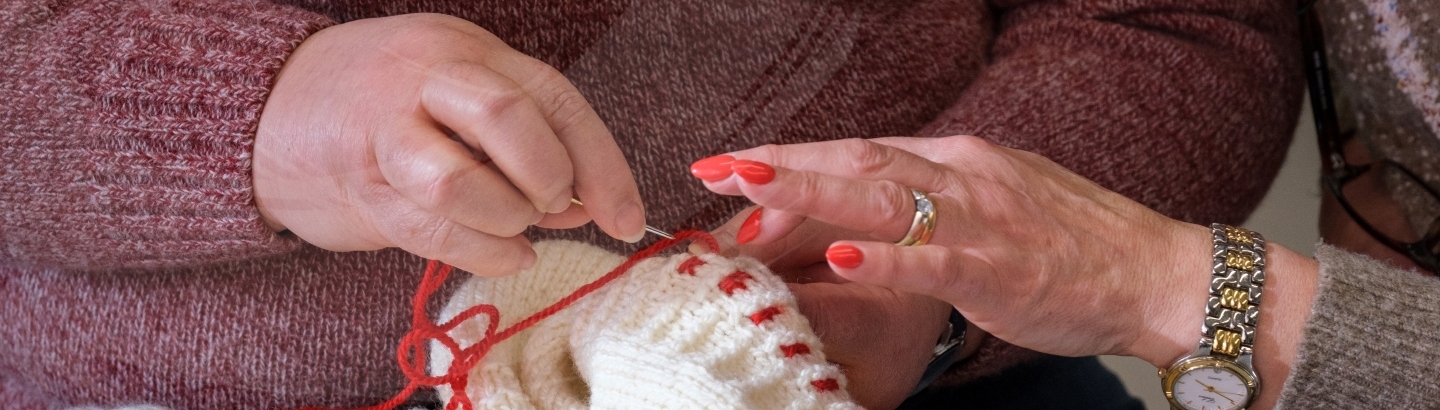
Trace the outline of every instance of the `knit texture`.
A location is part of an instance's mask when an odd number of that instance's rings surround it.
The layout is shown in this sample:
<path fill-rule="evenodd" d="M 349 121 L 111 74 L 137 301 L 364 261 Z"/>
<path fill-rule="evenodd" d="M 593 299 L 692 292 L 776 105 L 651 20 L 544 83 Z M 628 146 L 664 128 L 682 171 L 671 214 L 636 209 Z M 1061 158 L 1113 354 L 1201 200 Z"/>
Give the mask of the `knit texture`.
<path fill-rule="evenodd" d="M 1440 338 L 1440 328 L 1434 324 L 1440 313 L 1440 280 L 1412 271 L 1399 270 L 1379 261 L 1323 244 L 1317 247 L 1316 256 L 1321 264 L 1317 297 L 1290 375 L 1281 392 L 1280 405 L 1288 409 L 1338 409 L 1361 408 L 1414 409 L 1440 407 L 1440 384 L 1416 381 L 1417 376 L 1430 374 L 1440 366 L 1440 347 L 1432 342 Z"/>
<path fill-rule="evenodd" d="M 149 403 L 178 409 L 257 409 L 365 405 L 381 402 L 406 384 L 393 360 L 397 341 L 409 327 L 408 303 L 425 262 L 401 251 L 330 253 L 263 229 L 250 192 L 249 148 L 274 73 L 305 35 L 334 22 L 415 12 L 458 15 L 494 32 L 507 43 L 564 71 L 605 120 L 634 170 L 652 225 L 667 229 L 714 227 L 747 205 L 743 199 L 714 196 L 686 173 L 690 162 L 709 155 L 766 144 L 891 135 L 975 133 L 1014 147 L 1031 149 L 1167 214 L 1196 222 L 1240 222 L 1260 198 L 1289 138 L 1300 95 L 1291 2 L 1173 1 L 1004 2 L 993 4 L 941 0 L 851 1 L 389 0 L 308 1 L 128 0 L 2 0 L 0 6 L 0 235 L 0 346 L 0 388 L 27 391 L 0 395 L 39 398 L 52 407 Z M 1011 346 L 991 341 L 947 383 L 958 383 L 1026 358 Z M 531 230 L 531 240 L 573 239 L 626 255 L 640 247 L 605 238 L 592 226 L 568 231 Z"/>
<path fill-rule="evenodd" d="M 20 264 L 87 269 L 154 268 L 197 263 L 218 263 L 273 255 L 296 249 L 300 242 L 278 238 L 262 225 L 250 192 L 250 154 L 260 110 L 284 58 L 304 37 L 328 24 L 322 17 L 260 2 L 108 2 L 96 3 L 8 1 L 0 12 L 0 30 L 6 38 L 0 57 L 0 136 L 0 157 L 11 159 L 0 165 L 0 197 L 4 259 Z"/>
<path fill-rule="evenodd" d="M 1332 79 L 1341 108 L 1342 125 L 1353 127 L 1356 137 L 1366 142 L 1372 157 L 1394 160 L 1415 172 L 1432 187 L 1440 187 L 1440 67 L 1436 63 L 1440 58 L 1440 20 L 1429 15 L 1440 11 L 1432 2 L 1385 0 L 1347 0 L 1323 2 L 1316 8 L 1323 20 L 1328 57 L 1331 63 Z M 1392 196 L 1400 203 L 1416 232 L 1427 232 L 1436 215 L 1440 215 L 1440 202 L 1433 201 L 1414 184 L 1399 184 L 1398 175 L 1391 174 L 1386 181 L 1391 188 Z"/>
<path fill-rule="evenodd" d="M 731 259 L 712 254 L 697 256 L 680 254 L 648 259 L 631 268 L 624 275 L 565 310 L 498 345 L 470 372 L 471 384 L 466 391 L 479 409 L 554 409 L 577 408 L 618 409 L 859 409 L 843 390 L 845 380 L 838 367 L 825 361 L 821 344 L 801 314 L 784 282 L 751 257 Z M 497 306 L 503 317 L 522 317 L 549 304 L 616 267 L 625 259 L 597 247 L 573 241 L 547 241 L 534 245 L 540 258 L 535 266 L 519 275 L 502 278 L 470 278 L 440 314 L 444 321 L 479 303 Z M 471 322 L 451 332 L 462 347 L 477 342 L 488 324 Z M 432 346 L 432 373 L 446 373 L 454 357 L 439 344 Z M 444 385 L 440 394 L 447 402 L 452 395 Z"/>

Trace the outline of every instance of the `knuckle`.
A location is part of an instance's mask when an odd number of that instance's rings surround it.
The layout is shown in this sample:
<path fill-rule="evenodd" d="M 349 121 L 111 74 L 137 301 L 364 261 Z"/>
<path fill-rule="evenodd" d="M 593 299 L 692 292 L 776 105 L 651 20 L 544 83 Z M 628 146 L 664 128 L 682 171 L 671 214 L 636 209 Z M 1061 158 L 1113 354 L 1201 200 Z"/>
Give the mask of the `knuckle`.
<path fill-rule="evenodd" d="M 425 245 L 430 251 L 447 259 L 451 256 L 449 251 L 451 248 L 452 239 L 458 228 L 455 223 L 441 218 L 436 218 L 436 222 L 422 234 Z"/>
<path fill-rule="evenodd" d="M 413 50 L 432 50 L 448 45 L 462 44 L 474 41 L 469 35 L 456 28 L 457 24 L 453 20 L 460 19 L 439 14 L 413 14 L 411 15 L 397 16 L 390 35 L 386 38 L 384 45 L 388 49 L 399 51 L 407 55 Z"/>
<path fill-rule="evenodd" d="M 931 267 L 931 288 L 939 290 L 943 293 L 953 293 L 962 289 L 961 278 L 963 276 L 952 270 L 955 266 L 952 262 L 948 252 L 930 252 L 922 256 L 927 259 L 925 263 Z"/>
<path fill-rule="evenodd" d="M 898 183 L 887 181 L 881 184 L 881 193 L 876 204 L 876 221 L 879 227 L 889 227 L 894 225 L 894 221 L 904 221 L 903 227 L 908 227 L 914 215 L 913 205 L 914 201 L 909 189 Z"/>
<path fill-rule="evenodd" d="M 873 175 L 879 173 L 893 161 L 893 155 L 888 147 L 877 143 L 862 139 L 849 139 L 841 141 L 845 158 L 850 158 L 851 171 L 856 175 Z"/>
<path fill-rule="evenodd" d="M 452 169 L 443 169 L 432 172 L 430 177 L 424 183 L 423 189 L 419 194 L 417 200 L 422 207 L 426 209 L 435 210 L 454 201 L 456 195 L 460 190 L 465 172 Z"/>
<path fill-rule="evenodd" d="M 438 218 L 428 215 L 423 215 L 418 222 L 412 219 L 410 223 L 402 223 L 392 227 L 393 242 L 399 247 L 419 256 L 432 259 L 445 259 L 444 251 L 454 228 L 452 224 L 442 218 Z"/>
<path fill-rule="evenodd" d="M 530 102 L 529 95 L 517 86 L 510 84 L 494 84 L 485 91 L 480 99 L 474 102 L 473 108 L 476 116 L 491 117 L 504 117 L 513 111 L 521 108 Z"/>
<path fill-rule="evenodd" d="M 557 80 L 565 83 L 551 86 L 557 88 L 552 92 L 542 94 L 547 95 L 546 100 L 541 102 L 545 108 L 545 114 L 552 124 L 556 124 L 556 133 L 564 133 L 569 127 L 583 122 L 593 116 L 593 110 L 584 96 L 576 89 L 569 86 L 568 81 L 561 79 Z"/>
<path fill-rule="evenodd" d="M 748 159 L 750 159 L 765 162 L 770 162 L 774 165 L 784 165 L 782 164 L 774 164 L 778 158 L 782 158 L 784 150 L 780 145 L 774 144 L 767 144 L 762 146 L 756 147 L 746 151 L 750 154 Z"/>

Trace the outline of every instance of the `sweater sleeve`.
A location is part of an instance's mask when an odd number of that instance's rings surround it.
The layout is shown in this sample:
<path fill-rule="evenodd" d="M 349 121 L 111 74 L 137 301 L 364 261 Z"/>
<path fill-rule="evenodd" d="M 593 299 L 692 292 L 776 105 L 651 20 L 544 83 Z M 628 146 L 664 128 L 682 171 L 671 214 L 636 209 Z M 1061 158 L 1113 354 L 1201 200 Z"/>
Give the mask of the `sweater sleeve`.
<path fill-rule="evenodd" d="M 251 193 L 250 157 L 260 113 L 274 78 L 288 55 L 308 35 L 332 23 L 326 17 L 267 2 L 211 0 L 4 0 L 0 10 L 0 159 L 0 263 L 76 269 L 164 268 L 238 260 L 288 252 L 301 245 L 298 240 L 275 235 L 262 224 Z"/>
<path fill-rule="evenodd" d="M 1293 1 L 1252 2 L 1175 0 L 1147 1 L 1044 1 L 1004 0 L 995 5 L 1000 16 L 999 32 L 991 50 L 990 63 L 949 109 L 920 132 L 919 136 L 976 135 L 1006 146 L 1039 153 L 1096 182 L 1171 217 L 1200 224 L 1242 222 L 1263 197 L 1283 161 L 1301 104 L 1301 72 Z M 1008 366 L 1035 354 L 989 339 L 979 353 L 940 382 L 956 383 Z"/>
<path fill-rule="evenodd" d="M 1315 252 L 1320 265 L 1317 295 L 1288 379 L 1283 387 L 1277 408 L 1299 409 L 1344 408 L 1440 408 L 1440 385 L 1426 380 L 1440 365 L 1440 323 L 1440 279 L 1415 272 L 1395 268 L 1367 257 L 1322 244 Z"/>

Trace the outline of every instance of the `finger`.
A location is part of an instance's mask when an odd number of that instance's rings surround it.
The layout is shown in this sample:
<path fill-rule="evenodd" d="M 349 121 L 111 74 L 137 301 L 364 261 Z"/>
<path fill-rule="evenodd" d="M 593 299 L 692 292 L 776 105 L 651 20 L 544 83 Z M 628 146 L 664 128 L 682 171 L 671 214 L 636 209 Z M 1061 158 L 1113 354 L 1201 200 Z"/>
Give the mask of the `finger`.
<path fill-rule="evenodd" d="M 590 217 L 582 206 L 573 204 L 565 212 L 547 214 L 538 222 L 534 225 L 548 229 L 572 229 L 583 225 L 591 221 Z"/>
<path fill-rule="evenodd" d="M 741 212 L 711 233 L 721 248 L 717 250 L 695 249 L 694 253 L 713 251 L 726 256 L 744 255 L 757 259 L 777 272 L 798 270 L 824 261 L 824 253 L 828 245 L 838 240 L 863 237 L 861 234 L 797 215 L 758 207 L 751 207 Z M 742 236 L 759 235 L 754 239 L 743 244 L 738 243 L 737 236 L 741 230 L 759 230 L 758 234 L 747 233 Z"/>
<path fill-rule="evenodd" d="M 456 133 L 470 146 L 480 148 L 504 174 L 533 204 L 535 208 L 547 213 L 563 212 L 569 206 L 575 174 L 565 147 L 552 130 L 542 110 L 525 90 L 505 76 L 479 64 L 454 62 L 434 67 L 422 90 L 422 105 L 433 118 Z"/>
<path fill-rule="evenodd" d="M 381 235 L 390 240 L 395 246 L 418 256 L 443 262 L 477 275 L 493 277 L 514 274 L 533 266 L 537 257 L 530 244 L 523 236 L 499 237 L 474 230 L 412 205 L 395 193 L 395 198 L 373 208 L 371 217 Z"/>
<path fill-rule="evenodd" d="M 536 102 L 546 121 L 569 154 L 574 173 L 574 190 L 599 228 L 613 237 L 631 242 L 638 242 L 644 235 L 645 220 L 643 203 L 632 173 L 622 151 L 601 119 L 577 88 L 557 70 L 545 63 L 512 50 L 486 56 L 486 64 L 513 80 Z"/>
<path fill-rule="evenodd" d="M 724 224 L 711 231 L 721 246 L 721 254 L 740 246 L 761 248 L 758 246 L 745 246 L 749 245 L 767 245 L 789 234 L 807 219 L 803 216 L 797 215 L 782 211 L 753 206 L 738 213 Z M 765 246 L 762 248 L 773 248 L 778 246 Z"/>
<path fill-rule="evenodd" d="M 966 302 L 977 303 L 976 295 L 985 295 L 981 275 L 974 271 L 985 265 L 967 259 L 961 253 L 949 248 L 935 245 L 911 246 L 898 246 L 886 243 L 855 241 L 842 241 L 834 244 L 827 250 L 826 257 L 830 266 L 839 275 L 852 281 L 929 296 L 957 305 Z"/>
<path fill-rule="evenodd" d="M 857 179 L 810 171 L 802 171 L 770 166 L 761 162 L 736 160 L 739 189 L 747 198 L 766 207 L 804 216 L 844 228 L 867 234 L 876 240 L 897 241 L 905 236 L 914 220 L 916 208 L 914 197 L 907 186 L 893 181 Z"/>
<path fill-rule="evenodd" d="M 433 128 L 416 124 L 375 138 L 375 153 L 378 168 L 385 180 L 405 198 L 420 208 L 472 229 L 502 237 L 518 236 L 528 226 L 540 220 L 542 214 L 503 176 L 477 162 L 465 146 L 452 140 Z"/>
<path fill-rule="evenodd" d="M 817 283 L 821 282 L 825 283 L 840 284 L 851 283 L 852 281 L 840 276 L 829 266 L 827 262 L 822 262 L 791 269 L 783 270 L 772 270 L 787 283 L 796 283 L 800 284 Z"/>
<path fill-rule="evenodd" d="M 864 180 L 887 180 L 928 191 L 939 190 L 951 173 L 949 169 L 930 160 L 890 144 L 902 140 L 918 148 L 936 144 L 928 140 L 909 142 L 916 139 L 892 139 L 878 140 L 848 139 L 842 140 L 786 145 L 769 145 L 736 152 L 731 155 L 738 160 L 748 160 L 785 168 L 816 172 Z M 738 184 L 744 180 L 740 172 L 746 163 L 738 161 L 731 165 L 737 175 L 706 185 L 719 194 L 738 194 Z"/>

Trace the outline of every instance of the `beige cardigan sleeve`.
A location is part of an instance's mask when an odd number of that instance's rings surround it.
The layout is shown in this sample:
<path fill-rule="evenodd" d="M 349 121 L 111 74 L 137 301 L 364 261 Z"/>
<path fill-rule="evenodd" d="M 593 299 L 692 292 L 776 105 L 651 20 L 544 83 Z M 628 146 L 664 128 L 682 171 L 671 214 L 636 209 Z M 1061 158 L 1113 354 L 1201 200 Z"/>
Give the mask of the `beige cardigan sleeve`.
<path fill-rule="evenodd" d="M 1315 253 L 1321 267 L 1316 299 L 1289 377 L 1283 388 L 1278 408 L 1295 409 L 1401 409 L 1440 408 L 1440 385 L 1430 375 L 1440 367 L 1440 279 L 1412 271 L 1401 270 L 1369 258 L 1322 244 Z"/>

